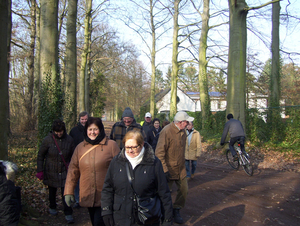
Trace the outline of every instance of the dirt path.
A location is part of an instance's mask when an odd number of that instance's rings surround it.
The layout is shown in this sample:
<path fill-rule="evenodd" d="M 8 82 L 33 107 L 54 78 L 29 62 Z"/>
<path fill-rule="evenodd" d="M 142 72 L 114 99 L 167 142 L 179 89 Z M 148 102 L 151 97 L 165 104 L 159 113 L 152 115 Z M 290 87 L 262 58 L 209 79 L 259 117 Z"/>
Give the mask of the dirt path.
<path fill-rule="evenodd" d="M 300 193 L 300 180 L 299 173 L 289 172 L 282 172 L 266 169 L 261 170 L 257 169 L 252 177 L 247 176 L 242 169 L 235 171 L 226 165 L 218 165 L 211 163 L 201 163 L 196 174 L 194 179 L 189 181 L 189 192 L 185 208 L 181 211 L 186 225 L 277 225 L 299 225 L 300 213 L 300 207 L 299 203 Z"/>
<path fill-rule="evenodd" d="M 299 203 L 300 197 L 300 180 L 299 173 L 289 172 L 282 172 L 266 169 L 261 170 L 257 169 L 252 177 L 247 176 L 242 169 L 235 171 L 225 164 L 220 165 L 210 162 L 198 163 L 198 169 L 194 179 L 189 181 L 189 192 L 185 208 L 182 209 L 181 213 L 184 220 L 184 225 L 206 226 L 215 225 L 226 225 L 230 226 L 239 225 L 273 225 L 286 225 L 288 226 L 299 225 L 300 215 L 300 207 Z M 74 209 L 75 225 L 87 226 L 91 226 L 88 213 L 86 208 Z M 66 225 L 62 210 L 57 217 L 53 217 L 49 215 L 44 215 L 40 225 Z M 172 197 L 175 198 L 176 192 L 172 192 Z M 172 190 L 176 190 L 175 184 Z"/>
<path fill-rule="evenodd" d="M 223 156 L 220 156 L 221 160 L 217 161 L 207 161 L 208 157 L 203 157 L 199 159 L 195 178 L 189 181 L 189 191 L 185 208 L 181 209 L 181 214 L 184 220 L 184 225 L 203 226 L 219 225 L 226 226 L 236 226 L 241 225 L 246 226 L 273 225 L 280 225 L 293 226 L 300 225 L 300 173 L 285 171 L 281 171 L 263 168 L 258 164 L 252 177 L 247 176 L 242 169 L 235 171 L 226 163 L 225 158 L 222 160 Z M 87 208 L 74 209 L 75 225 L 82 226 L 91 226 Z M 65 219 L 61 209 L 57 217 L 53 217 L 47 214 L 42 216 L 39 221 L 41 225 L 65 225 Z M 175 198 L 176 192 L 172 192 L 172 198 Z M 105 126 L 107 131 L 110 131 L 109 126 Z M 173 190 L 177 190 L 174 184 Z"/>

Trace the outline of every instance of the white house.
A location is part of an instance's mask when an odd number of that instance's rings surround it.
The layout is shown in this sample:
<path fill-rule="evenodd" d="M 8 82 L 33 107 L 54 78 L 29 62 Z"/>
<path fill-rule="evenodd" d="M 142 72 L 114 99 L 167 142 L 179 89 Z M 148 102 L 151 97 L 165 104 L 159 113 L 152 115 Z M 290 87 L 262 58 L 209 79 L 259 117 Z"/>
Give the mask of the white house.
<path fill-rule="evenodd" d="M 201 106 L 200 101 L 199 92 L 184 92 L 179 88 L 177 88 L 177 110 L 179 111 L 184 110 L 182 111 L 196 112 L 201 111 Z M 158 113 L 164 113 L 168 114 L 170 110 L 170 109 L 171 88 L 164 90 L 159 93 L 155 96 L 156 106 L 157 111 L 158 109 Z M 211 104 L 211 110 L 212 112 L 223 111 L 226 109 L 226 100 L 224 96 L 223 96 L 218 92 L 209 92 Z"/>

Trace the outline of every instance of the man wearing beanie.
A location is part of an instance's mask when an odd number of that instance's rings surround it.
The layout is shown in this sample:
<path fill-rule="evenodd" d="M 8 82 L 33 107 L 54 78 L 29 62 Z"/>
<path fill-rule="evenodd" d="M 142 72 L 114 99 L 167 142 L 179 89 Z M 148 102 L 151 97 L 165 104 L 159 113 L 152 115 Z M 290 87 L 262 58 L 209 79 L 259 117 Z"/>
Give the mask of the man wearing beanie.
<path fill-rule="evenodd" d="M 126 133 L 131 130 L 140 130 L 144 137 L 145 142 L 146 140 L 146 136 L 141 125 L 137 123 L 131 110 L 129 107 L 126 107 L 122 115 L 121 121 L 115 123 L 112 128 L 110 136 L 110 139 L 114 140 L 117 143 L 121 150 L 122 150 L 124 146 L 122 142 L 123 139 Z"/>

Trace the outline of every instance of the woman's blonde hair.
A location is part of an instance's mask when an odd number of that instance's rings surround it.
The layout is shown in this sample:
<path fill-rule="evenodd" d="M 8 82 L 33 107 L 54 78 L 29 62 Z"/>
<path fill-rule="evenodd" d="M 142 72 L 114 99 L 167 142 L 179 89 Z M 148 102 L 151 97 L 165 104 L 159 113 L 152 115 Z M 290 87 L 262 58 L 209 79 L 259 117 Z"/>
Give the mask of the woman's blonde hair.
<path fill-rule="evenodd" d="M 131 130 L 127 132 L 124 137 L 122 141 L 125 146 L 126 141 L 130 139 L 134 139 L 136 140 L 138 145 L 142 146 L 144 142 L 144 138 L 142 134 L 139 130 Z"/>

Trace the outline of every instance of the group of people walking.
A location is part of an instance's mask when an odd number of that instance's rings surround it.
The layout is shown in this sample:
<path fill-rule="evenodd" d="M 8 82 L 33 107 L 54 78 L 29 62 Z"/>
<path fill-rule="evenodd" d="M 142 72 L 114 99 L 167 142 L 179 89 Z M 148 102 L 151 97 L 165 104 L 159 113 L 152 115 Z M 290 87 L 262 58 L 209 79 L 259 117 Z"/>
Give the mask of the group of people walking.
<path fill-rule="evenodd" d="M 201 152 L 201 141 L 199 132 L 193 128 L 193 117 L 182 111 L 176 113 L 174 121 L 161 128 L 159 118 L 152 119 L 150 112 L 146 113 L 143 125 L 136 123 L 132 110 L 127 107 L 123 112 L 121 120 L 113 125 L 109 138 L 106 134 L 101 118 L 89 117 L 85 111 L 79 115 L 78 125 L 71 130 L 70 135 L 67 134 L 64 122 L 58 119 L 53 122 L 52 130 L 44 139 L 39 150 L 37 160 L 37 176 L 49 189 L 49 213 L 57 216 L 56 201 L 57 188 L 61 189 L 65 217 L 68 223 L 74 223 L 72 205 L 87 207 L 90 217 L 93 226 L 100 225 L 110 226 L 115 225 L 170 225 L 174 222 L 180 224 L 184 223 L 179 211 L 184 207 L 188 191 L 188 180 L 194 177 L 197 160 Z M 141 219 L 140 214 L 144 214 L 140 209 L 143 199 L 160 201 L 161 205 L 155 207 L 158 213 L 151 217 L 146 213 L 146 219 Z M 177 194 L 174 202 L 172 204 L 171 191 L 174 182 L 177 187 Z"/>

